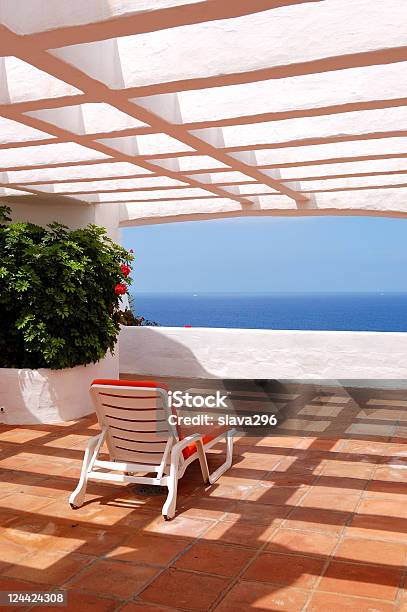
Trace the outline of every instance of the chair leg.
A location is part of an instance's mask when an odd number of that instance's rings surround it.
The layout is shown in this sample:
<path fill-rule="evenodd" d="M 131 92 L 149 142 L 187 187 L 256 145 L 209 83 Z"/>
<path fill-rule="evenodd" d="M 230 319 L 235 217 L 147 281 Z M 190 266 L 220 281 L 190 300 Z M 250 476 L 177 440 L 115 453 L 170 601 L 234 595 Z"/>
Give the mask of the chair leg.
<path fill-rule="evenodd" d="M 209 483 L 209 470 L 206 455 L 203 443 L 201 438 L 195 442 L 197 449 L 198 457 L 204 482 L 205 484 Z"/>
<path fill-rule="evenodd" d="M 231 467 L 233 459 L 233 445 L 234 439 L 233 441 L 234 430 L 229 430 L 226 434 L 226 442 L 227 446 L 226 457 L 225 462 L 220 466 L 213 473 L 209 475 L 209 482 L 212 484 L 218 480 L 220 476 L 224 473 Z"/>
<path fill-rule="evenodd" d="M 91 470 L 105 436 L 105 431 L 90 439 L 86 449 L 82 466 L 80 478 L 76 488 L 69 497 L 69 503 L 72 509 L 77 509 L 83 505 L 87 487 L 88 475 Z"/>
<path fill-rule="evenodd" d="M 197 450 L 202 472 L 204 479 L 209 478 L 208 468 L 201 434 L 193 434 L 179 441 L 172 447 L 171 454 L 169 475 L 167 477 L 166 481 L 168 488 L 168 495 L 162 509 L 162 513 L 165 519 L 169 520 L 174 517 L 176 509 L 178 481 L 180 476 L 180 460 L 182 456 L 182 452 L 189 444 L 194 443 L 197 445 Z"/>
<path fill-rule="evenodd" d="M 166 500 L 162 508 L 162 514 L 165 520 L 169 520 L 174 517 L 176 509 L 177 496 L 178 480 L 178 475 L 179 457 L 178 452 L 174 458 L 172 455 L 171 459 L 170 472 L 167 481 L 168 491 L 168 495 Z"/>

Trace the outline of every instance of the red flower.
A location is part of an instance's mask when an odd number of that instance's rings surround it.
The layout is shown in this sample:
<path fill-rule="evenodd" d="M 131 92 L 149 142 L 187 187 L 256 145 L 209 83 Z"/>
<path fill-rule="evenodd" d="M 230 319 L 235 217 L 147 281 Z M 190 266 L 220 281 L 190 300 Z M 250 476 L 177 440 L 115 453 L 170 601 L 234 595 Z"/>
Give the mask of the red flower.
<path fill-rule="evenodd" d="M 121 270 L 124 276 L 126 277 L 130 274 L 131 270 L 131 269 L 127 264 L 123 263 L 122 265 L 121 263 Z"/>
<path fill-rule="evenodd" d="M 115 295 L 124 295 L 127 291 L 127 286 L 123 283 L 118 283 L 115 287 Z"/>

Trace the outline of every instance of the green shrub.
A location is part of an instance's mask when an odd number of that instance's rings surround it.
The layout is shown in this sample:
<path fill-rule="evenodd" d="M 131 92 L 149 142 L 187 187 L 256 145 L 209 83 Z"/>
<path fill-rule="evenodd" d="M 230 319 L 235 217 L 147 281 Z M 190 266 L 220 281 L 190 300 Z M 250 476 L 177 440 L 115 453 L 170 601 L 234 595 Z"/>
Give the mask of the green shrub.
<path fill-rule="evenodd" d="M 83 365 L 100 360 L 108 350 L 113 351 L 120 327 L 119 293 L 125 291 L 130 283 L 127 266 L 134 259 L 131 254 L 108 238 L 104 229 L 91 224 L 83 229 L 71 230 L 57 223 L 52 223 L 45 228 L 31 223 L 9 223 L 10 208 L 0 205 L 0 367 L 33 368 L 47 368 L 58 369 Z"/>
<path fill-rule="evenodd" d="M 131 309 L 125 309 L 120 316 L 120 323 L 125 326 L 160 326 L 157 322 L 149 320 L 140 315 L 135 315 Z"/>

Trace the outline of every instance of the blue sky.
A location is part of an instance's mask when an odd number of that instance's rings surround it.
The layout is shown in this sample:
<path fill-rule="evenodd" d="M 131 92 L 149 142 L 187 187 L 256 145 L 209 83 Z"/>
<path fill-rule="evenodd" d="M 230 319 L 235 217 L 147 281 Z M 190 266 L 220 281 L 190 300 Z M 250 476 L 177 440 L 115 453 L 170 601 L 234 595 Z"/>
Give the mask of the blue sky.
<path fill-rule="evenodd" d="M 292 218 L 261 217 L 206 221 L 174 223 L 123 229 L 124 246 L 133 248 L 136 256 L 133 275 L 133 291 L 140 292 L 258 292 L 293 291 L 407 291 L 407 219 L 395 219 L 360 217 L 316 217 Z"/>

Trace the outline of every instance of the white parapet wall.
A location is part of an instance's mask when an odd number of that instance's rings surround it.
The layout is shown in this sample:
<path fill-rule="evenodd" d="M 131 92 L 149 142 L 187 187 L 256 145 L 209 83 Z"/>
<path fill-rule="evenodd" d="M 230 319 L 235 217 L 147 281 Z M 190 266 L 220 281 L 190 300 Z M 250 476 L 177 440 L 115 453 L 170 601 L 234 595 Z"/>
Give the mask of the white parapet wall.
<path fill-rule="evenodd" d="M 143 375 L 184 377 L 262 379 L 260 378 L 313 380 L 364 379 L 396 380 L 407 379 L 407 333 L 385 332 L 289 331 L 272 330 L 158 327 L 124 327 L 120 334 L 120 372 Z"/>

